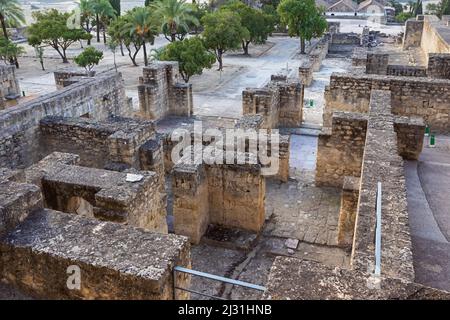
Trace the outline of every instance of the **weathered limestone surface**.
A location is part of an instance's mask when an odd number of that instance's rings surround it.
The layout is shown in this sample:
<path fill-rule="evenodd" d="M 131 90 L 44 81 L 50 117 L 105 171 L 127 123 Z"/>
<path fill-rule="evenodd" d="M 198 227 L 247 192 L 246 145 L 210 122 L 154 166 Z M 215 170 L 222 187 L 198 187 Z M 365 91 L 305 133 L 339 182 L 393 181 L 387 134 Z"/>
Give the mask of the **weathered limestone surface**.
<path fill-rule="evenodd" d="M 5 100 L 7 96 L 12 98 L 21 95 L 20 87 L 17 79 L 16 78 L 15 70 L 15 66 L 11 65 L 1 65 L 0 68 L 0 110 L 5 109 Z"/>
<path fill-rule="evenodd" d="M 32 164 L 40 159 L 39 128 L 39 123 L 42 118 L 50 115 L 69 117 L 77 117 L 85 115 L 97 120 L 102 120 L 114 115 L 119 116 L 129 116 L 131 112 L 131 105 L 126 97 L 121 74 L 113 72 L 99 73 L 96 77 L 85 79 L 62 89 L 42 96 L 38 98 L 7 109 L 0 112 L 0 166 L 14 168 L 23 168 Z"/>
<path fill-rule="evenodd" d="M 45 209 L 40 209 L 32 213 L 13 231 L 0 241 L 0 272 L 4 281 L 17 287 L 23 292 L 36 298 L 57 299 L 173 299 L 173 267 L 177 265 L 190 268 L 190 248 L 187 238 L 180 236 L 147 232 L 141 229 L 121 225 Z M 81 290 L 67 288 L 67 281 L 69 276 L 67 268 L 74 265 L 79 266 L 81 274 Z M 178 273 L 176 281 L 178 286 L 189 287 L 190 276 Z M 190 298 L 188 293 L 177 291 L 177 299 Z"/>
<path fill-rule="evenodd" d="M 442 79 L 450 79 L 450 53 L 428 53 L 428 74 L 430 77 Z"/>
<path fill-rule="evenodd" d="M 361 164 L 359 195 L 357 206 L 351 261 L 351 269 L 330 268 L 312 261 L 303 261 L 290 258 L 277 258 L 272 268 L 267 285 L 268 290 L 265 294 L 265 298 L 280 299 L 371 299 L 448 298 L 450 293 L 424 287 L 414 283 L 414 273 L 406 198 L 406 188 L 403 163 L 397 143 L 403 139 L 397 137 L 395 126 L 396 116 L 392 114 L 390 91 L 372 90 L 368 115 L 365 115 L 366 127 L 364 150 Z M 373 276 L 375 264 L 375 251 L 376 199 L 378 182 L 381 182 L 382 189 L 381 208 L 382 215 L 381 222 L 381 277 Z M 341 222 L 347 221 L 347 206 L 345 202 L 341 211 Z M 358 124 L 357 115 L 348 113 L 348 117 Z M 350 188 L 344 180 L 345 189 L 354 189 L 354 182 Z M 348 204 L 353 208 L 356 200 L 351 200 Z M 353 123 L 349 120 L 348 127 L 352 127 Z M 318 154 L 319 159 L 321 150 L 319 147 Z"/>
<path fill-rule="evenodd" d="M 384 276 L 379 279 L 375 279 L 366 273 L 336 267 L 332 267 L 312 261 L 299 259 L 288 257 L 277 257 L 272 265 L 263 299 L 283 300 L 287 299 L 292 300 L 310 300 L 337 299 L 354 300 L 391 299 L 395 300 L 400 299 L 418 300 L 429 299 L 441 299 L 446 300 L 450 299 L 450 293 L 411 282 L 401 279 Z"/>
<path fill-rule="evenodd" d="M 75 68 L 71 69 L 67 69 L 54 71 L 54 75 L 55 83 L 58 89 L 60 89 L 69 85 L 73 82 L 66 80 L 68 80 L 73 77 L 84 77 L 93 76 L 95 75 L 95 71 L 91 71 L 91 74 L 88 74 L 84 69 L 78 68 Z"/>
<path fill-rule="evenodd" d="M 325 95 L 326 104 L 324 111 L 324 126 L 328 128 L 331 124 L 331 116 L 334 111 L 343 111 L 367 113 L 368 111 L 371 90 L 390 90 L 391 95 L 392 114 L 404 116 L 418 116 L 423 117 L 425 123 L 429 125 L 434 132 L 446 133 L 450 132 L 450 121 L 449 117 L 450 103 L 450 80 L 419 77 L 404 77 L 361 74 L 351 74 L 333 73 L 330 80 L 330 85 L 326 88 Z"/>
<path fill-rule="evenodd" d="M 298 82 L 289 80 L 284 77 L 276 77 L 272 76 L 272 80 L 266 87 L 254 89 L 248 88 L 242 92 L 242 98 L 243 116 L 250 115 L 259 114 L 263 115 L 264 120 L 261 128 L 296 127 L 300 126 L 302 122 L 302 114 L 304 91 L 304 87 Z"/>
<path fill-rule="evenodd" d="M 367 123 L 367 116 L 359 113 L 335 112 L 333 115 L 332 129 L 325 128 L 319 135 L 316 165 L 316 185 L 342 187 L 345 176 L 350 176 L 359 177 L 361 172 L 361 166 L 364 149 Z"/>
<path fill-rule="evenodd" d="M 193 114 L 193 104 L 192 85 L 179 82 L 181 78 L 178 72 L 178 62 L 153 62 L 148 66 L 143 68 L 143 75 L 139 80 L 138 91 L 139 97 L 140 115 L 146 118 L 158 120 L 170 116 L 183 116 L 188 117 Z"/>
<path fill-rule="evenodd" d="M 22 173 L 4 168 L 1 168 L 0 177 L 0 238 L 13 229 L 28 216 L 31 211 L 42 206 L 42 195 L 39 188 L 32 184 L 24 183 L 24 176 Z"/>
<path fill-rule="evenodd" d="M 389 54 L 381 54 L 367 53 L 366 72 L 368 74 L 378 74 L 383 75 L 387 74 L 387 71 L 389 59 Z"/>
<path fill-rule="evenodd" d="M 418 117 L 396 116 L 394 119 L 394 128 L 397 135 L 397 146 L 399 154 L 405 159 L 412 160 L 417 160 L 423 148 L 423 144 L 425 131 L 425 124 L 422 118 Z"/>
<path fill-rule="evenodd" d="M 328 52 L 334 54 L 351 53 L 354 48 L 361 45 L 361 35 L 356 33 L 336 33 L 331 35 L 331 40 L 330 40 Z"/>
<path fill-rule="evenodd" d="M 301 84 L 305 86 L 309 86 L 313 79 L 313 72 L 319 71 L 322 61 L 326 56 L 328 52 L 330 34 L 326 34 L 325 36 L 321 38 L 309 52 L 307 56 L 309 58 L 301 64 L 299 68 L 299 77 Z"/>
<path fill-rule="evenodd" d="M 403 41 L 403 49 L 405 50 L 409 48 L 418 47 L 421 45 L 422 34 L 423 32 L 424 21 L 414 20 L 408 20 L 405 25 L 405 29 Z"/>
<path fill-rule="evenodd" d="M 102 121 L 83 118 L 72 118 L 54 116 L 45 118 L 40 121 L 40 140 L 43 155 L 49 154 L 54 151 L 74 153 L 80 155 L 80 165 L 101 168 L 119 166 L 138 169 L 151 170 L 162 172 L 162 164 L 159 159 L 162 153 L 161 144 L 156 140 L 155 126 L 153 121 L 119 117 L 115 117 Z"/>
<path fill-rule="evenodd" d="M 337 241 L 339 246 L 351 246 L 353 242 L 353 238 L 356 215 L 357 209 L 360 183 L 359 178 L 353 177 L 344 177 L 344 178 L 341 196 L 341 201 L 339 217 L 338 228 L 338 237 Z"/>
<path fill-rule="evenodd" d="M 261 230 L 264 222 L 265 178 L 261 174 L 261 166 L 257 164 L 214 164 L 210 165 L 202 164 L 189 164 L 181 161 L 173 167 L 174 217 L 175 232 L 189 236 L 192 243 L 198 243 L 206 228 L 209 223 L 229 227 L 257 232 Z"/>

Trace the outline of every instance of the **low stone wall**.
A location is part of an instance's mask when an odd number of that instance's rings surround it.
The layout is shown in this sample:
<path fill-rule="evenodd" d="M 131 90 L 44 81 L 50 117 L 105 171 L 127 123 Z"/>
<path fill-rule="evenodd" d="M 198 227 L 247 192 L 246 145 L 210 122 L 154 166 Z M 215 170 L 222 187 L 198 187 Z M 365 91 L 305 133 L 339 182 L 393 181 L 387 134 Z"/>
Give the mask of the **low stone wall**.
<path fill-rule="evenodd" d="M 0 110 L 4 109 L 6 103 L 5 99 L 9 96 L 13 97 L 21 95 L 21 92 L 18 80 L 16 78 L 15 70 L 15 66 L 11 65 L 0 65 Z"/>
<path fill-rule="evenodd" d="M 440 53 L 442 54 L 434 53 L 428 53 L 428 68 L 427 72 L 429 76 L 433 78 L 446 79 L 450 79 L 450 53 Z"/>
<path fill-rule="evenodd" d="M 161 183 L 160 178 L 156 173 L 147 171 L 131 171 L 140 177 L 140 181 L 132 182 L 127 181 L 127 172 L 118 172 L 65 164 L 53 154 L 26 170 L 26 176 L 31 180 L 41 186 L 44 197 L 44 205 L 49 208 L 60 211 L 78 214 L 94 218 L 128 224 L 157 232 L 167 232 L 166 216 L 164 198 L 160 188 Z"/>
<path fill-rule="evenodd" d="M 210 223 L 227 227 L 236 228 L 257 232 L 261 231 L 265 218 L 265 207 L 264 203 L 265 195 L 265 180 L 260 171 L 260 165 L 245 164 L 241 165 L 225 165 L 188 164 L 181 162 L 175 165 L 173 171 L 173 183 L 174 203 L 173 208 L 175 233 L 189 236 L 191 243 L 198 243 Z"/>
<path fill-rule="evenodd" d="M 408 220 L 406 196 L 406 186 L 402 159 L 399 155 L 397 134 L 395 130 L 395 122 L 396 116 L 392 114 L 391 103 L 391 92 L 374 89 L 371 94 L 369 110 L 366 116 L 366 135 L 362 160 L 356 216 L 350 269 L 326 266 L 316 262 L 283 257 L 278 257 L 272 266 L 264 296 L 268 299 L 396 299 L 427 298 L 431 299 L 448 298 L 450 294 L 441 290 L 433 289 L 414 283 L 414 271 Z M 375 257 L 375 239 L 377 183 L 381 182 L 382 189 L 381 208 L 381 276 L 374 275 Z M 347 194 L 351 198 L 340 211 L 346 215 L 340 218 L 340 222 L 348 221 L 348 213 L 354 212 L 354 195 Z M 349 119 L 354 117 L 354 122 L 349 121 L 346 129 L 351 130 L 355 123 L 358 127 L 360 122 L 355 114 L 348 114 Z M 355 185 L 343 187 L 354 191 Z M 341 166 L 344 171 L 347 162 L 342 161 Z M 322 151 L 319 145 L 318 158 Z M 341 114 L 337 113 L 333 120 Z"/>
<path fill-rule="evenodd" d="M 72 68 L 74 69 L 69 69 L 59 70 L 54 72 L 54 77 L 55 83 L 57 88 L 60 89 L 68 85 L 69 83 L 65 81 L 68 80 L 73 77 L 82 77 L 95 76 L 95 71 L 92 71 L 89 75 L 88 72 L 83 69 L 79 68 Z"/>
<path fill-rule="evenodd" d="M 329 44 L 329 39 L 330 35 L 326 34 L 325 36 L 321 38 L 309 52 L 307 55 L 307 60 L 303 62 L 299 67 L 299 78 L 303 86 L 309 86 L 313 79 L 313 72 L 319 71 L 320 67 L 328 52 Z"/>
<path fill-rule="evenodd" d="M 388 75 L 397 76 L 418 77 L 426 77 L 427 75 L 427 68 L 419 66 L 394 65 L 388 65 L 387 67 L 386 74 Z"/>
<path fill-rule="evenodd" d="M 325 129 L 319 134 L 318 141 L 318 147 L 316 165 L 316 172 L 315 181 L 317 186 L 332 186 L 342 188 L 345 176 L 350 176 L 359 177 L 361 173 L 361 165 L 364 149 L 367 121 L 367 116 L 359 113 L 338 112 L 334 112 L 332 119 L 332 129 Z"/>
<path fill-rule="evenodd" d="M 338 227 L 338 237 L 337 242 L 339 246 L 351 247 L 353 240 L 355 222 L 358 204 L 359 190 L 360 186 L 360 182 L 359 178 L 355 177 L 350 177 L 346 176 L 348 177 L 344 177 L 341 198 L 340 210 L 339 214 Z"/>
<path fill-rule="evenodd" d="M 331 35 L 331 37 L 329 45 L 328 52 L 332 54 L 348 54 L 352 52 L 354 48 L 361 45 L 361 35 L 354 33 L 337 33 Z"/>
<path fill-rule="evenodd" d="M 411 19 L 406 21 L 403 42 L 403 50 L 406 50 L 410 48 L 419 47 L 421 43 L 422 35 L 423 31 L 424 21 L 414 20 Z"/>
<path fill-rule="evenodd" d="M 102 121 L 83 118 L 71 118 L 56 116 L 43 118 L 40 122 L 40 143 L 43 157 L 55 151 L 76 153 L 80 156 L 80 165 L 89 167 L 119 169 L 131 168 L 156 171 L 163 176 L 162 148 L 161 143 L 156 140 L 155 125 L 153 121 L 119 117 L 109 118 Z"/>
<path fill-rule="evenodd" d="M 113 116 L 130 116 L 132 112 L 129 102 L 125 95 L 125 91 L 121 74 L 108 72 L 99 74 L 93 78 L 88 78 L 55 92 L 50 93 L 22 104 L 0 111 L 0 166 L 14 168 L 24 168 L 39 160 L 41 152 L 39 141 L 39 121 L 47 116 L 58 116 L 71 117 L 88 116 L 93 119 L 100 120 Z"/>
<path fill-rule="evenodd" d="M 188 117 L 193 114 L 193 104 L 192 85 L 178 82 L 181 78 L 178 72 L 178 62 L 153 62 L 148 66 L 143 68 L 143 75 L 139 80 L 138 90 L 140 111 L 140 115 L 148 119 L 156 120 L 164 118 L 168 116 L 183 116 Z"/>
<path fill-rule="evenodd" d="M 387 73 L 388 64 L 389 58 L 389 54 L 381 54 L 367 53 L 366 69 L 366 73 L 369 74 L 375 74 L 386 75 Z"/>
<path fill-rule="evenodd" d="M 46 209 L 40 209 L 32 213 L 13 231 L 0 241 L 0 274 L 3 281 L 18 288 L 24 293 L 32 297 L 46 299 L 144 299 L 158 300 L 174 298 L 173 287 L 173 266 L 191 267 L 189 240 L 181 236 L 148 232 L 144 230 L 115 223 L 105 222 Z M 176 277 L 177 286 L 189 288 L 190 276 L 178 273 Z M 80 287 L 69 289 L 67 283 L 72 283 L 70 277 L 78 269 L 80 273 Z M 175 298 L 180 299 L 189 299 L 189 293 L 177 290 Z"/>
<path fill-rule="evenodd" d="M 274 78 L 266 87 L 254 89 L 248 88 L 242 92 L 242 100 L 243 116 L 250 115 L 261 114 L 263 117 L 263 122 L 261 128 L 298 127 L 302 124 L 302 112 L 303 106 L 304 88 L 299 82 L 282 78 Z"/>
<path fill-rule="evenodd" d="M 365 67 L 367 62 L 367 48 L 363 47 L 355 47 L 352 52 L 352 66 L 357 67 Z"/>
<path fill-rule="evenodd" d="M 403 77 L 376 75 L 358 74 L 349 74 L 333 73 L 330 79 L 330 84 L 325 91 L 324 126 L 327 127 L 331 126 L 331 116 L 334 111 L 343 111 L 367 113 L 370 99 L 370 91 L 379 89 L 390 90 L 391 94 L 392 111 L 394 115 L 409 116 L 418 116 L 423 117 L 425 123 L 429 125 L 434 132 L 446 133 L 450 132 L 450 121 L 449 117 L 450 103 L 450 80 L 425 78 L 426 77 Z"/>

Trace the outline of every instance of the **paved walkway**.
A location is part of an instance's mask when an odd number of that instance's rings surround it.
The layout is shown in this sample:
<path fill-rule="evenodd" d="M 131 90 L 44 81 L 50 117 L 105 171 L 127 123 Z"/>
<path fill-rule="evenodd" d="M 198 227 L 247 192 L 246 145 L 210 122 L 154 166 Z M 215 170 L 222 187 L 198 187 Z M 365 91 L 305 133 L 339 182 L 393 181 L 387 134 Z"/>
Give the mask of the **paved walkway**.
<path fill-rule="evenodd" d="M 414 262 L 416 281 L 426 285 L 450 291 L 450 162 L 450 137 L 440 136 L 437 139 L 437 148 L 431 148 L 425 147 L 418 161 L 405 161 L 405 169 L 408 198 L 408 208 L 413 247 Z"/>

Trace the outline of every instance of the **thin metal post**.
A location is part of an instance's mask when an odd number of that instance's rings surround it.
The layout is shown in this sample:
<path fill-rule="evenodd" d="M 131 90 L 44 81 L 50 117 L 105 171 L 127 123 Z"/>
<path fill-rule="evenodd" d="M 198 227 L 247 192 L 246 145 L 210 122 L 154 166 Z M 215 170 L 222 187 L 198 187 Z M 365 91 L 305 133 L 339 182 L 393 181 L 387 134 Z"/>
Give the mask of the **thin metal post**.
<path fill-rule="evenodd" d="M 375 233 L 376 231 L 375 238 L 375 268 L 374 273 L 376 276 L 380 276 L 381 272 L 381 217 L 382 195 L 382 189 L 381 182 L 378 182 L 377 186 L 376 209 L 376 228 Z"/>

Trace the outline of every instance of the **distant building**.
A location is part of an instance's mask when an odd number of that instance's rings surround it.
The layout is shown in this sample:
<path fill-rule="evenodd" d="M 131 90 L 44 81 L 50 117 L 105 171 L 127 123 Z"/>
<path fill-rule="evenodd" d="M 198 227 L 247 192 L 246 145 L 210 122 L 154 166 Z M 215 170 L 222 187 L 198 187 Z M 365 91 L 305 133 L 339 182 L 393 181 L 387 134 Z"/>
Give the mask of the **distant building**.
<path fill-rule="evenodd" d="M 355 16 L 358 6 L 355 1 L 349 0 L 341 0 L 331 5 L 327 8 L 326 14 L 332 16 Z"/>

